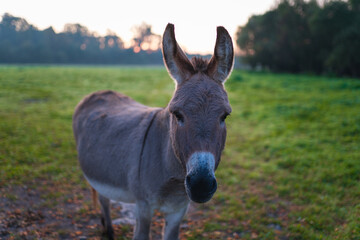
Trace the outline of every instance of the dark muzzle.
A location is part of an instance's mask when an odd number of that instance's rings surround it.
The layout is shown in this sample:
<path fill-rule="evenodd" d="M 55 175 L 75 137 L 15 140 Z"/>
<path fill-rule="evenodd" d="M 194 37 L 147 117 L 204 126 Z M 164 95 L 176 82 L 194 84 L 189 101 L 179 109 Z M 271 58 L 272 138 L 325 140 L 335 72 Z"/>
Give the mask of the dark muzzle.
<path fill-rule="evenodd" d="M 198 203 L 203 203 L 208 201 L 211 199 L 217 188 L 217 182 L 214 173 L 214 169 L 215 163 L 213 154 L 206 152 L 199 152 L 192 154 L 187 164 L 187 175 L 185 181 L 186 192 L 191 200 Z"/>

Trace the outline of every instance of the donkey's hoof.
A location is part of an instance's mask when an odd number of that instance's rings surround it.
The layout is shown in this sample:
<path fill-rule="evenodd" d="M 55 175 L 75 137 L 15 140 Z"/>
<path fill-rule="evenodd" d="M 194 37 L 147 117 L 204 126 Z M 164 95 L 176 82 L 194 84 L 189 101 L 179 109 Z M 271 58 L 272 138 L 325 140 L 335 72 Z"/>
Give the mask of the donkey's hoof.
<path fill-rule="evenodd" d="M 105 228 L 105 220 L 102 216 L 101 219 L 101 224 L 103 228 L 104 233 L 106 231 Z"/>
<path fill-rule="evenodd" d="M 112 229 L 110 230 L 109 228 L 108 230 L 103 232 L 103 237 L 104 235 L 105 239 L 112 240 L 114 240 L 114 234 Z"/>

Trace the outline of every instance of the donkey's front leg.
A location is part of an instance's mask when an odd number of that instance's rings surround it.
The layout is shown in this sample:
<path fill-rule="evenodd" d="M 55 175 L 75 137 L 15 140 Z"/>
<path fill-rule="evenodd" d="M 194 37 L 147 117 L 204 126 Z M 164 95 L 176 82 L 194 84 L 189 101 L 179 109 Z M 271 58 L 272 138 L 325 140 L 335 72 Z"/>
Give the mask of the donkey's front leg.
<path fill-rule="evenodd" d="M 150 227 L 151 223 L 152 211 L 148 203 L 144 201 L 138 201 L 136 204 L 136 223 L 133 240 L 147 240 L 149 239 Z"/>
<path fill-rule="evenodd" d="M 185 213 L 186 213 L 187 207 L 187 206 L 178 211 L 179 212 L 170 213 L 165 215 L 165 223 L 164 236 L 164 240 L 178 240 L 179 238 L 179 231 L 181 220 L 182 220 Z"/>

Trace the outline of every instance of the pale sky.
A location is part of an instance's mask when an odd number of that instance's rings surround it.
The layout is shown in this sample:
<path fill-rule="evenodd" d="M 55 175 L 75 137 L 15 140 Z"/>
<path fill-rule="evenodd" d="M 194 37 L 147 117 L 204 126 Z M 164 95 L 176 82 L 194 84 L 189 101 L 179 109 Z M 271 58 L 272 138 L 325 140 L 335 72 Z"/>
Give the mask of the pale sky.
<path fill-rule="evenodd" d="M 44 29 L 51 26 L 58 32 L 63 30 L 65 23 L 79 23 L 87 27 L 91 31 L 96 31 L 101 35 L 105 35 L 108 29 L 114 32 L 126 42 L 130 41 L 134 35 L 131 29 L 134 25 L 139 25 L 143 22 L 152 25 L 152 29 L 154 33 L 162 35 L 163 32 L 168 22 L 175 24 L 175 32 L 178 43 L 187 53 L 212 53 L 216 38 L 216 26 L 224 26 L 229 32 L 235 42 L 235 34 L 238 26 L 244 25 L 249 17 L 254 14 L 261 14 L 275 6 L 277 0 L 221 0 L 215 1 L 207 0 L 183 0 L 179 1 L 165 0 L 133 0 L 129 1 L 121 0 L 102 0 L 98 1 L 86 0 L 64 0 L 60 1 L 46 0 L 0 0 L 0 14 L 1 16 L 6 12 L 18 17 L 25 18 L 29 23 L 34 25 L 40 29 Z"/>

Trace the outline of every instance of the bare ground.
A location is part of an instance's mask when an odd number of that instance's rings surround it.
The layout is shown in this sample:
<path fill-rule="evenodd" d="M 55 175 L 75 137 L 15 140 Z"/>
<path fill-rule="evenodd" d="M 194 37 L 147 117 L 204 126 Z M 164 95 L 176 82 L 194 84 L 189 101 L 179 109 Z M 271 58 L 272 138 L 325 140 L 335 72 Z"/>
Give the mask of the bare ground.
<path fill-rule="evenodd" d="M 68 183 L 59 183 L 55 184 L 45 180 L 34 180 L 33 182 L 22 186 L 8 184 L 0 188 L 0 239 L 107 239 L 102 233 L 100 221 L 100 209 L 95 209 L 91 201 L 91 193 L 89 189 L 85 187 L 81 187 Z M 216 230 L 210 233 L 204 232 L 204 225 L 209 221 L 213 221 L 217 222 L 223 203 L 214 201 L 213 200 L 211 208 L 208 204 L 202 205 L 191 205 L 189 209 L 188 213 L 181 226 L 181 239 L 195 239 L 200 236 L 204 239 L 249 239 L 243 237 L 245 233 L 252 239 L 256 239 L 258 234 L 250 228 L 251 221 L 241 221 L 234 219 L 226 223 L 219 223 L 224 229 L 228 226 L 241 225 L 246 232 L 237 232 L 230 229 L 226 230 Z M 288 239 L 284 234 L 283 229 L 286 225 L 287 217 L 289 208 L 284 207 L 275 211 L 268 211 L 267 216 L 276 218 L 282 222 L 281 224 L 272 225 L 268 226 L 276 233 L 276 239 Z M 153 240 L 160 239 L 164 221 L 161 213 L 157 212 L 153 218 L 153 223 L 151 229 L 151 235 Z M 115 234 L 118 239 L 131 239 L 133 232 L 133 225 L 114 225 Z M 278 201 L 278 198 L 271 196 L 265 196 L 255 186 L 246 190 L 259 195 L 266 201 Z M 113 219 L 122 218 L 121 205 L 117 204 L 113 204 L 111 213 Z"/>

